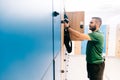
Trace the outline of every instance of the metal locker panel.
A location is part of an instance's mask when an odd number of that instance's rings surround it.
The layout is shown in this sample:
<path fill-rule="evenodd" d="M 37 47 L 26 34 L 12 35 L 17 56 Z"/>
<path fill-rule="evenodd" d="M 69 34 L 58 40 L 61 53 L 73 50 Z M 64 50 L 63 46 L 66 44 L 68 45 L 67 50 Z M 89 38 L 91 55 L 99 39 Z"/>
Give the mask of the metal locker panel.
<path fill-rule="evenodd" d="M 100 29 L 104 36 L 104 47 L 103 45 L 104 49 L 103 47 L 103 53 L 106 53 L 106 48 L 107 40 L 106 42 L 107 36 L 107 25 L 101 25 Z"/>
<path fill-rule="evenodd" d="M 46 77 L 47 75 L 47 80 L 53 80 L 53 69 L 52 65 L 53 55 L 53 48 L 52 29 L 52 0 L 42 0 L 44 1 L 36 0 L 20 0 L 22 1 L 16 0 L 1 0 L 0 3 L 0 28 L 0 73 L 0 80 L 41 80 L 44 76 Z M 46 6 L 47 4 L 47 8 Z M 49 78 L 48 76 L 49 74 Z"/>
<path fill-rule="evenodd" d="M 64 5 L 63 0 L 53 0 L 53 11 L 55 11 L 59 14 L 58 15 L 53 17 L 53 27 L 54 41 L 54 53 L 53 58 L 54 56 L 54 61 L 55 61 L 53 65 L 54 69 L 54 73 L 53 71 L 54 75 L 54 79 L 52 80 L 61 80 L 61 72 L 60 74 L 61 66 L 61 61 L 60 63 L 61 57 L 61 46 L 62 48 L 61 44 L 62 40 L 61 39 L 61 19 L 63 12 L 63 3 Z"/>

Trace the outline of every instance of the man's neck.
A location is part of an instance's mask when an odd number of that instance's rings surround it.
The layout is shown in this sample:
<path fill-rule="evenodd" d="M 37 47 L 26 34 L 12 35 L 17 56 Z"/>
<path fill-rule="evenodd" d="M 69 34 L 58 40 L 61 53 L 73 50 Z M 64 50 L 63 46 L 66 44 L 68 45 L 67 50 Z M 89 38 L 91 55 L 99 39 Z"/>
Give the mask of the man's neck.
<path fill-rule="evenodd" d="M 95 30 L 91 32 L 95 32 L 99 30 L 99 28 L 98 28 Z"/>

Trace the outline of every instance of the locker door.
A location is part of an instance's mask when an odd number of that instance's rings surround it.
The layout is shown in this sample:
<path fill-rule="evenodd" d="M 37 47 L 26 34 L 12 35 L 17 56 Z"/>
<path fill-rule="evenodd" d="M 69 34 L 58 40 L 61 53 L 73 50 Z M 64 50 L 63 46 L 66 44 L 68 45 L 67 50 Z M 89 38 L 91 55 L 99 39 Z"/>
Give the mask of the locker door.
<path fill-rule="evenodd" d="M 70 21 L 70 24 L 71 28 L 75 29 L 75 30 L 80 32 L 83 33 L 84 31 L 84 12 L 80 11 L 76 12 L 67 12 L 68 17 Z M 73 42 L 74 40 L 74 49 L 73 47 L 74 52 L 72 52 L 76 55 L 80 55 L 81 51 L 81 41 L 77 41 L 74 37 L 74 36 L 70 34 L 70 36 L 72 40 Z M 80 26 L 81 24 L 82 22 L 82 27 Z"/>
<path fill-rule="evenodd" d="M 82 41 L 81 48 L 81 53 L 82 55 L 86 55 L 86 49 L 87 41 L 85 40 L 86 41 Z M 86 34 L 88 34 L 89 29 L 88 24 L 86 27 L 85 25 L 84 32 Z"/>
<path fill-rule="evenodd" d="M 54 41 L 53 39 L 54 47 L 53 45 L 54 51 L 53 55 L 54 54 L 53 56 L 54 60 L 53 66 L 54 70 L 53 74 L 54 72 L 54 80 L 60 80 L 61 78 L 60 70 L 61 66 L 60 68 L 61 64 L 60 62 L 61 54 L 61 14 L 63 14 L 62 10 L 63 8 L 62 4 L 63 5 L 62 1 L 64 0 L 53 0 L 53 12 L 57 12 L 58 14 L 58 15 L 53 17 L 53 32 L 54 38 L 53 36 Z"/>
<path fill-rule="evenodd" d="M 40 1 L 42 0 L 0 0 L 0 80 L 46 80 L 53 80 L 53 69 L 52 65 L 53 55 L 53 51 L 52 28 L 52 0 L 46 0 Z"/>
<path fill-rule="evenodd" d="M 104 49 L 103 47 L 103 53 L 106 53 L 106 45 L 107 33 L 107 25 L 102 25 L 100 28 L 100 29 L 102 32 L 104 36 L 104 47 L 103 45 Z"/>
<path fill-rule="evenodd" d="M 54 37 L 54 57 L 59 53 L 60 49 L 61 45 L 60 47 L 61 43 L 61 15 L 60 17 L 61 13 L 61 3 L 60 5 L 61 1 L 62 0 L 53 0 L 53 11 L 55 11 L 59 14 L 58 15 L 53 17 L 53 29 L 54 33 L 53 31 Z"/>
<path fill-rule="evenodd" d="M 84 12 L 80 11 L 76 12 L 67 12 L 68 17 L 70 21 L 70 24 L 71 28 L 72 28 L 82 33 L 84 32 Z M 73 41 L 77 41 L 73 38 L 75 37 L 71 35 L 71 38 Z M 82 22 L 83 27 L 80 27 L 80 26 Z"/>

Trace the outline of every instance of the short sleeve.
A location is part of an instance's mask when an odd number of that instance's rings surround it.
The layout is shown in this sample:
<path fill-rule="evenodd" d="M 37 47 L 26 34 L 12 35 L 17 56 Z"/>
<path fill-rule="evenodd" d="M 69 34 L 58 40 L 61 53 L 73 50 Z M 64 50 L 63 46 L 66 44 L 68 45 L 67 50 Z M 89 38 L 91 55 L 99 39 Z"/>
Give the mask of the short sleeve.
<path fill-rule="evenodd" d="M 90 33 L 88 34 L 90 37 L 92 42 L 93 41 L 98 41 L 99 40 L 99 36 L 95 33 Z"/>

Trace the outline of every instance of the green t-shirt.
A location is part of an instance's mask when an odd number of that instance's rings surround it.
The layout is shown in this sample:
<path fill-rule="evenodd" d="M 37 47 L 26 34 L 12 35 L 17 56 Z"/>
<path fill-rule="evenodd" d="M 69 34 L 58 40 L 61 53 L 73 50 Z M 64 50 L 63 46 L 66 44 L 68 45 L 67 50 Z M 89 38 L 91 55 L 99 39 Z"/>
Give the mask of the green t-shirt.
<path fill-rule="evenodd" d="M 87 63 L 94 63 L 98 64 L 103 62 L 104 60 L 102 56 L 103 47 L 104 39 L 103 35 L 98 29 L 98 31 L 87 34 L 90 36 L 91 40 L 89 42 L 88 40 L 86 52 L 86 57 Z"/>

